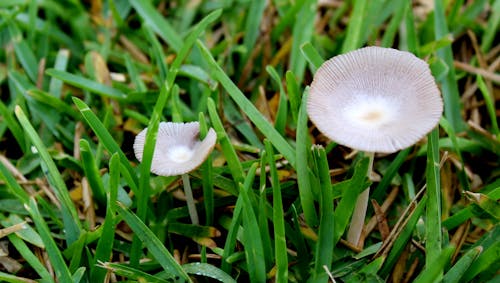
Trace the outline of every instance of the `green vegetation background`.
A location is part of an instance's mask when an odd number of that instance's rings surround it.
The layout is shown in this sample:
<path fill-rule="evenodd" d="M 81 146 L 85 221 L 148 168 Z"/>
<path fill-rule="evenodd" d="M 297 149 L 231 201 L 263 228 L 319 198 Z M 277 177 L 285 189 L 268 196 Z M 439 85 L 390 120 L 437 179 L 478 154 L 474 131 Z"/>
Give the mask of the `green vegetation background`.
<path fill-rule="evenodd" d="M 339 0 L 212 1 L 68 0 L 2 0 L 0 6 L 0 210 L 1 236 L 0 281 L 13 282 L 169 282 L 173 281 L 272 282 L 498 282 L 500 259 L 500 189 L 499 168 L 498 87 L 500 0 L 461 1 Z M 442 92 L 446 110 L 438 128 L 417 144 L 396 154 L 375 156 L 370 206 L 362 245 L 352 246 L 343 240 L 357 195 L 372 182 L 365 177 L 370 163 L 363 155 L 325 139 L 307 120 L 304 102 L 313 73 L 326 58 L 368 45 L 391 47 L 412 52 L 429 63 Z M 149 174 L 149 164 L 139 165 L 132 152 L 133 137 L 145 127 L 155 128 L 160 121 L 200 121 L 202 127 L 214 127 L 219 141 L 210 159 L 190 176 L 202 225 L 191 225 L 179 177 L 163 177 Z M 151 135 L 147 142 L 150 151 L 155 137 Z"/>

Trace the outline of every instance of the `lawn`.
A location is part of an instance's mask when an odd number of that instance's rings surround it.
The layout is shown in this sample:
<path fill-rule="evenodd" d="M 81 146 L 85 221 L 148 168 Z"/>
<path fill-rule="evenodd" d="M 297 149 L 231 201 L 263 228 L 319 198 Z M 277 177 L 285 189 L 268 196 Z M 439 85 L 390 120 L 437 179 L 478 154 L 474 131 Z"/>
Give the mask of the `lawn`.
<path fill-rule="evenodd" d="M 147 0 L 1 0 L 0 11 L 0 282 L 500 282 L 500 132 L 498 124 L 500 46 L 499 42 L 500 0 L 454 1 L 342 0 L 243 0 L 169 1 Z M 383 78 L 373 86 L 396 84 L 401 87 L 388 91 L 393 95 L 410 97 L 397 100 L 405 110 L 394 110 L 393 104 L 359 98 L 347 116 L 378 105 L 402 119 L 393 123 L 409 142 L 393 149 L 391 141 L 376 149 L 349 144 L 352 136 L 362 135 L 362 143 L 370 141 L 366 133 L 381 133 L 370 124 L 360 131 L 348 122 L 341 124 L 350 133 L 337 140 L 338 128 L 329 134 L 324 129 L 336 126 L 344 108 L 329 112 L 344 101 L 317 103 L 323 110 L 310 108 L 323 86 L 319 79 L 328 59 L 347 58 L 368 46 L 379 46 L 381 50 L 403 54 L 421 65 L 439 103 L 436 107 L 424 98 L 425 111 L 435 107 L 437 115 L 419 135 L 412 132 L 425 116 L 411 116 L 419 106 L 411 93 L 421 78 L 394 80 L 401 71 L 398 60 L 392 60 L 370 76 Z M 380 65 L 378 59 L 363 59 L 360 73 L 371 72 Z M 324 85 L 335 85 L 340 80 L 327 78 Z M 357 92 L 358 74 L 350 82 Z M 344 66 L 330 71 L 345 74 Z M 379 112 L 369 112 L 367 117 L 378 117 Z M 358 206 L 367 205 L 366 213 Z"/>

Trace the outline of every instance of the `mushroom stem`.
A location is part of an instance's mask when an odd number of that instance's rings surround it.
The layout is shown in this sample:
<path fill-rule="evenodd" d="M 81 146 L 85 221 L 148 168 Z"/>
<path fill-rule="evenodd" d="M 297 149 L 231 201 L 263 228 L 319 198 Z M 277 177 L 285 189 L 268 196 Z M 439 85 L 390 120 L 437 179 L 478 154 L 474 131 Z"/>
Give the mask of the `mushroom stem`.
<path fill-rule="evenodd" d="M 366 213 L 368 205 L 369 200 L 369 196 L 370 186 L 358 196 L 355 206 L 349 229 L 347 235 L 347 241 L 353 245 L 359 247 L 360 238 L 363 231 Z M 371 173 L 373 168 L 374 152 L 366 152 L 365 154 L 370 158 L 367 174 L 368 178 L 371 178 Z"/>
<path fill-rule="evenodd" d="M 192 223 L 196 225 L 199 225 L 199 219 L 196 208 L 190 183 L 189 175 L 187 173 L 183 174 L 182 173 L 182 178 L 186 200 L 188 208 L 189 215 Z"/>

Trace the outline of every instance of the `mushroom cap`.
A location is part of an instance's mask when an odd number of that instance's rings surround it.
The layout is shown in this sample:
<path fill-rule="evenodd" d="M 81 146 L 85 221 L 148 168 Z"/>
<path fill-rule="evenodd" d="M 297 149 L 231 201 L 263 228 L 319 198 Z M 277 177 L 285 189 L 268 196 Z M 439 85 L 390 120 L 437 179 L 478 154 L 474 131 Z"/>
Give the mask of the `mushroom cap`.
<path fill-rule="evenodd" d="M 317 71 L 310 87 L 307 108 L 310 119 L 323 134 L 337 143 L 359 150 L 371 152 L 391 153 L 410 146 L 417 142 L 436 126 L 442 114 L 443 104 L 439 90 L 431 73 L 428 64 L 411 53 L 390 48 L 374 47 L 366 47 L 334 57 L 325 62 Z"/>
<path fill-rule="evenodd" d="M 210 128 L 204 140 L 199 139 L 199 122 L 182 123 L 166 122 L 161 122 L 159 126 L 156 143 L 151 166 L 151 172 L 163 176 L 172 176 L 181 175 L 192 171 L 202 164 L 206 159 L 215 146 L 216 140 L 216 134 L 214 130 Z M 147 128 L 146 128 L 137 135 L 133 146 L 136 158 L 142 163 L 142 160 Z"/>

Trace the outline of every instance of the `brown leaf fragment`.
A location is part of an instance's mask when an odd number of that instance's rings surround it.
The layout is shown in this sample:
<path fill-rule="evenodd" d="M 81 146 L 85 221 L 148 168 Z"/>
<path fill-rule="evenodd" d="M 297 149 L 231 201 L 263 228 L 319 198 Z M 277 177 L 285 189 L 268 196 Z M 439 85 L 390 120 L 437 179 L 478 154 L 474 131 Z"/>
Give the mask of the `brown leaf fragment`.
<path fill-rule="evenodd" d="M 385 241 L 389 235 L 390 231 L 385 214 L 381 207 L 377 202 L 375 199 L 371 199 L 377 221 L 379 231 L 381 235 L 383 241 Z"/>

